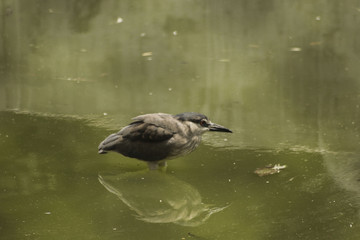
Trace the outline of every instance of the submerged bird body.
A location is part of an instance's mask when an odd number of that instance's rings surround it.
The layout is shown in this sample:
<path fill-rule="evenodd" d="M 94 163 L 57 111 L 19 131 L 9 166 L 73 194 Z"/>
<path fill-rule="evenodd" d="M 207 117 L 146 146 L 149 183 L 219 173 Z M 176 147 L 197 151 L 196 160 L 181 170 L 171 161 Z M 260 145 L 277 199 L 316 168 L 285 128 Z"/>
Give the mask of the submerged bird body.
<path fill-rule="evenodd" d="M 159 113 L 141 115 L 133 118 L 133 122 L 123 128 L 117 133 L 112 134 L 99 144 L 99 153 L 105 153 L 108 151 L 114 151 L 122 154 L 128 157 L 134 158 L 148 162 L 150 168 L 157 168 L 158 164 L 166 160 L 187 154 L 193 151 L 200 144 L 202 134 L 208 131 L 214 131 L 231 132 L 231 130 L 219 125 L 210 122 L 205 115 L 197 113 L 185 113 L 174 115 Z"/>

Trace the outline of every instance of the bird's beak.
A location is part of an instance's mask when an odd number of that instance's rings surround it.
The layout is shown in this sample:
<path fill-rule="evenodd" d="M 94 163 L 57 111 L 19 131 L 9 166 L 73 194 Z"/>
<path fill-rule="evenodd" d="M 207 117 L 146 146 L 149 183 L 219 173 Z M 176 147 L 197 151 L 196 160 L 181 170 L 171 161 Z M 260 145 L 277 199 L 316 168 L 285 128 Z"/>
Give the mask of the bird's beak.
<path fill-rule="evenodd" d="M 233 132 L 229 129 L 217 124 L 213 123 L 212 122 L 209 126 L 209 130 L 211 131 L 226 132 L 232 133 Z"/>

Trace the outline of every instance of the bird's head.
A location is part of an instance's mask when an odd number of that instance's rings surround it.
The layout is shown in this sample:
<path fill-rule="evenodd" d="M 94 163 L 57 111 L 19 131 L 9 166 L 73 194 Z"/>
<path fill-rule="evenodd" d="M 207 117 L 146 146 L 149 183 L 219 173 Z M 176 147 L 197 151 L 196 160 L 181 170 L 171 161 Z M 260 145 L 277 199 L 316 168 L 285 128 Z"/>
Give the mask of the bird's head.
<path fill-rule="evenodd" d="M 207 131 L 211 131 L 226 132 L 232 133 L 231 129 L 225 128 L 225 127 L 215 123 L 212 123 L 205 115 L 198 113 L 191 112 L 187 112 L 185 113 L 181 113 L 174 116 L 176 119 L 188 125 L 190 128 L 192 132 L 196 132 L 201 134 Z"/>

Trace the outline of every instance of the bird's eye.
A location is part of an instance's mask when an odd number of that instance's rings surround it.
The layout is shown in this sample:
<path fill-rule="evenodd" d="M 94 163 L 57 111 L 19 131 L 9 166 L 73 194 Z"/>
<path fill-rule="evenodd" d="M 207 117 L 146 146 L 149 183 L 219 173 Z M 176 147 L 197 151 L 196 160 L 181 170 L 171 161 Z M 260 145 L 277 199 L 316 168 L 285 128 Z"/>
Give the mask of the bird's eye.
<path fill-rule="evenodd" d="M 208 126 L 207 121 L 204 119 L 203 118 L 200 122 L 200 124 L 203 128 L 204 127 Z"/>

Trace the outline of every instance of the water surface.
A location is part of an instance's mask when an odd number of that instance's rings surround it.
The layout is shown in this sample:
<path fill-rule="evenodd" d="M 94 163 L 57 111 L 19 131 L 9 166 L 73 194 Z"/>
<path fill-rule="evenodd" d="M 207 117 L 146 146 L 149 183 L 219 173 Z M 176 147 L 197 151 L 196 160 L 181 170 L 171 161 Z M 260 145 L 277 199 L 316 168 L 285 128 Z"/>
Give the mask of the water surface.
<path fill-rule="evenodd" d="M 2 0 L 0 7 L 0 237 L 6 239 L 271 239 L 358 239 L 360 235 L 359 223 L 360 135 L 359 33 L 360 15 L 358 1 L 301 1 L 285 2 L 280 0 L 262 1 L 112 1 L 30 1 Z M 187 111 L 202 112 L 212 120 L 233 130 L 234 134 L 206 133 L 200 147 L 190 155 L 170 161 L 166 172 L 148 172 L 144 163 L 115 154 L 97 155 L 97 145 L 109 134 L 128 124 L 133 116 L 153 112 L 178 113 Z M 270 164 L 287 165 L 279 173 L 261 177 L 253 172 Z"/>

